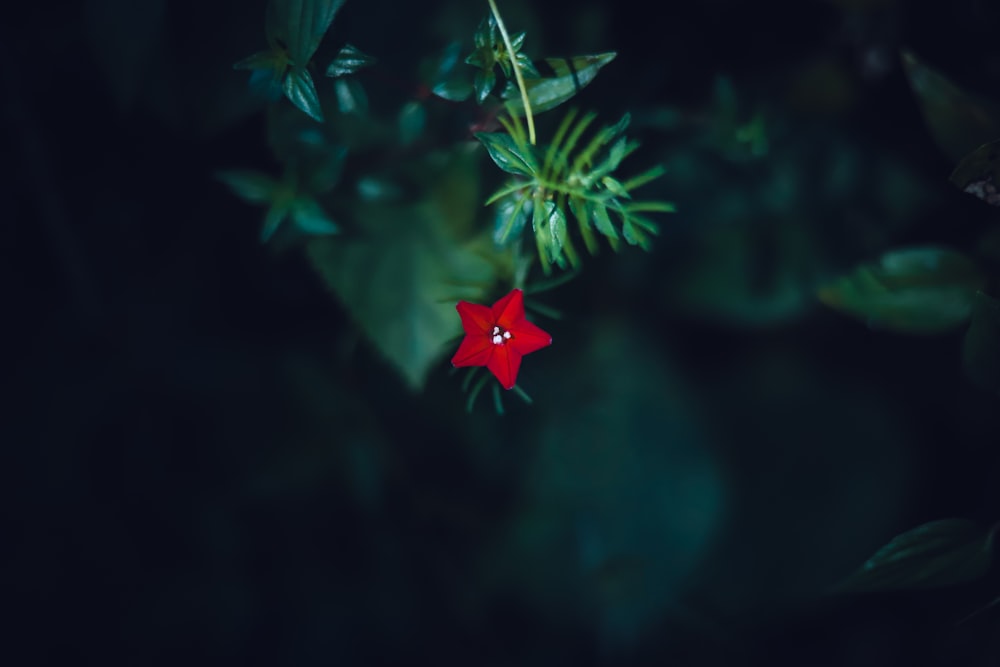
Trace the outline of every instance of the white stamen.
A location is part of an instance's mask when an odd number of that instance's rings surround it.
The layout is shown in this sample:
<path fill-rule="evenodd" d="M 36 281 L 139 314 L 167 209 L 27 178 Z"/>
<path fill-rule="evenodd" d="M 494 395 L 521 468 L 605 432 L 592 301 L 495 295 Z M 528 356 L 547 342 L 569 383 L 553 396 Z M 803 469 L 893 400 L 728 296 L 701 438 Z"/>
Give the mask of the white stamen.
<path fill-rule="evenodd" d="M 494 335 L 496 335 L 500 333 L 500 329 L 499 326 L 494 326 L 492 333 Z"/>
<path fill-rule="evenodd" d="M 495 344 L 501 344 L 503 341 L 503 337 L 500 335 L 494 335 L 492 338 L 492 342 Z"/>
<path fill-rule="evenodd" d="M 511 338 L 511 334 L 510 331 L 505 331 L 503 334 L 503 338 L 505 339 L 509 339 Z"/>

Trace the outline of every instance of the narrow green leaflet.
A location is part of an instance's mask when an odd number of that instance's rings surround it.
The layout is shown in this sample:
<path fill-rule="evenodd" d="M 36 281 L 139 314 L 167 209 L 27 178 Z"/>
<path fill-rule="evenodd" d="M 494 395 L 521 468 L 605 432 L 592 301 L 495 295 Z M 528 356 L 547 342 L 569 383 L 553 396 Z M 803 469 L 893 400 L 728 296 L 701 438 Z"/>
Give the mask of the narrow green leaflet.
<path fill-rule="evenodd" d="M 993 103 L 978 99 L 957 86 L 940 73 L 927 66 L 912 53 L 904 50 L 902 57 L 905 73 L 918 102 L 928 128 L 937 145 L 956 162 L 983 144 L 1000 136 L 1000 109 Z"/>
<path fill-rule="evenodd" d="M 985 144 L 963 158 L 951 175 L 949 180 L 963 191 L 976 197 L 993 206 L 1000 206 L 1000 139 Z"/>
<path fill-rule="evenodd" d="M 526 79 L 525 84 L 533 113 L 540 113 L 554 108 L 570 99 L 592 81 L 601 69 L 616 57 L 615 51 L 606 53 L 570 58 L 547 58 L 535 65 L 540 76 Z M 503 95 L 512 112 L 523 113 L 523 107 L 517 87 L 510 81 Z"/>
<path fill-rule="evenodd" d="M 968 519 L 946 519 L 930 522 L 897 536 L 873 555 L 860 569 L 846 579 L 837 587 L 837 591 L 850 593 L 931 588 L 959 584 L 971 581 L 984 575 L 991 565 L 993 547 L 995 539 L 994 530 L 985 529 Z"/>
<path fill-rule="evenodd" d="M 987 390 L 1000 395 L 1000 301 L 980 291 L 976 296 L 970 327 L 964 337 L 962 355 L 964 372 L 973 382 Z"/>
<path fill-rule="evenodd" d="M 960 252 L 942 247 L 917 247 L 890 251 L 874 262 L 859 266 L 850 273 L 818 289 L 818 298 L 826 305 L 866 322 L 873 328 L 913 334 L 934 334 L 946 332 L 966 322 L 971 314 L 976 292 L 983 286 L 985 279 L 977 264 Z"/>
<path fill-rule="evenodd" d="M 486 148 L 490 156 L 499 168 L 511 174 L 533 177 L 538 170 L 538 164 L 530 150 L 524 150 L 525 147 L 519 146 L 508 133 L 485 133 L 481 132 L 474 135 Z"/>
<path fill-rule="evenodd" d="M 323 122 L 324 119 L 317 90 L 309 71 L 302 67 L 293 66 L 288 70 L 283 83 L 283 90 L 287 98 L 297 107 L 318 122 Z"/>
<path fill-rule="evenodd" d="M 326 76 L 337 78 L 338 77 L 353 74 L 364 68 L 375 64 L 377 59 L 362 52 L 352 45 L 346 43 L 340 50 L 335 58 L 328 67 L 326 71 Z"/>

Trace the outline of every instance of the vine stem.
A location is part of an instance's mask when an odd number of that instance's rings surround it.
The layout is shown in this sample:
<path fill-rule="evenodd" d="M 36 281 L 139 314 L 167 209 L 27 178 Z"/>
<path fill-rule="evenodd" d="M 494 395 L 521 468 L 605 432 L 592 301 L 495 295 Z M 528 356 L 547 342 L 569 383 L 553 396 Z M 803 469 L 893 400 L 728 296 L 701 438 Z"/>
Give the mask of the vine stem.
<path fill-rule="evenodd" d="M 521 70 L 517 62 L 515 53 L 510 38 L 495 2 L 495 0 L 487 0 L 496 21 L 511 61 L 511 63 L 520 92 L 522 101 L 524 108 L 528 126 L 530 144 L 535 146 L 536 140 L 534 122 L 526 87 Z"/>

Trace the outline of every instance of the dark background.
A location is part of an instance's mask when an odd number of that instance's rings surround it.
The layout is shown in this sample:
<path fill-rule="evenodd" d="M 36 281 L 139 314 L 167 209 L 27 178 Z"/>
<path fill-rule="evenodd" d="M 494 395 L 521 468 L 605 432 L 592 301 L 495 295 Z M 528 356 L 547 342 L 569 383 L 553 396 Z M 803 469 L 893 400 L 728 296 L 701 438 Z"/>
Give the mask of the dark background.
<path fill-rule="evenodd" d="M 262 111 L 245 98 L 246 76 L 230 65 L 263 46 L 263 2 L 95 2 L 12 7 L 0 26 L 3 126 L 0 149 L 9 170 L 0 185 L 8 393 L 3 422 L 4 594 L 16 623 L 8 627 L 10 664 L 64 664 L 71 661 L 345 664 L 1000 665 L 997 614 L 955 623 L 996 596 L 997 578 L 938 591 L 835 597 L 824 593 L 898 532 L 940 517 L 997 521 L 1000 429 L 996 398 L 965 380 L 959 359 L 961 332 L 926 339 L 876 331 L 803 298 L 773 299 L 781 285 L 811 285 L 811 266 L 834 272 L 891 246 L 935 241 L 967 248 L 997 216 L 946 182 L 954 163 L 930 138 L 897 56 L 903 46 L 971 92 L 988 93 L 1000 83 L 1000 8 L 991 2 L 873 2 L 511 3 L 505 18 L 527 30 L 533 57 L 617 49 L 619 57 L 576 101 L 609 117 L 631 109 L 644 150 L 670 167 L 656 194 L 679 203 L 651 255 L 632 250 L 588 259 L 583 276 L 546 296 L 566 319 L 543 323 L 559 344 L 524 362 L 535 405 L 512 402 L 499 418 L 483 398 L 472 415 L 443 361 L 422 393 L 412 393 L 359 333 L 298 252 L 275 252 L 257 240 L 259 215 L 211 177 L 218 168 L 271 168 Z M 402 81 L 416 78 L 412 63 L 452 39 L 470 40 L 484 6 L 347 1 L 327 40 L 357 44 Z M 664 128 L 653 120 L 662 109 L 705 110 L 719 74 L 778 118 L 766 158 L 732 160 L 688 126 Z M 712 255 L 714 239 L 733 233 L 735 254 Z M 788 173 L 803 175 L 783 196 L 766 194 Z M 818 73 L 831 71 L 849 92 L 836 96 Z M 783 244 L 789 224 L 815 242 Z M 376 114 L 380 80 L 367 81 Z M 847 185 L 833 188 L 835 163 Z"/>

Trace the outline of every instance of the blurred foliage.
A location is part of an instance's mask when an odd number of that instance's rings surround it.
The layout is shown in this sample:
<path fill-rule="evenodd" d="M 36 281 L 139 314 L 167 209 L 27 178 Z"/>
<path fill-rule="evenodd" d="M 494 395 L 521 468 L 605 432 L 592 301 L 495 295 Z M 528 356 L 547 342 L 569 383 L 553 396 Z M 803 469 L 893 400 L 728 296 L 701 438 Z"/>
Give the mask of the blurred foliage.
<path fill-rule="evenodd" d="M 830 306 L 862 320 L 875 329 L 884 329 L 902 333 L 938 333 L 951 330 L 969 320 L 977 291 L 984 285 L 985 277 L 974 261 L 957 251 L 938 247 L 899 249 L 885 254 L 876 263 L 860 266 L 848 275 L 819 289 L 819 299 Z"/>
<path fill-rule="evenodd" d="M 143 664 L 174 650 L 285 664 L 396 664 L 428 655 L 441 664 L 996 664 L 998 578 L 990 523 L 997 521 L 1000 251 L 996 202 L 997 8 L 985 1 L 932 6 L 888 0 L 665 3 L 654 13 L 637 3 L 501 3 L 517 48 L 500 47 L 482 3 L 152 2 L 142 8 L 115 0 L 88 0 L 68 12 L 19 2 L 0 29 L 5 154 L 17 168 L 8 184 L 11 334 L 23 336 L 7 375 L 30 406 L 10 410 L 11 503 L 20 517 L 10 537 L 12 601 L 43 630 L 28 643 L 41 662 L 68 663 L 108 640 Z M 460 331 L 456 299 L 486 303 L 511 288 L 543 285 L 542 260 L 567 251 L 548 226 L 554 218 L 569 237 L 615 240 L 626 252 L 600 254 L 552 277 L 569 281 L 534 305 L 552 315 L 554 346 L 522 369 L 532 405 L 508 399 L 498 419 L 482 377 L 445 372 Z M 657 206 L 656 237 L 641 239 L 615 211 L 635 203 L 625 156 Z M 523 69 L 540 141 L 525 143 L 514 63 Z M 542 256 L 527 234 L 528 219 L 548 235 Z M 855 596 L 825 596 L 845 576 Z"/>
<path fill-rule="evenodd" d="M 905 71 L 931 135 L 941 150 L 956 162 L 984 143 L 1000 136 L 1000 106 L 993 102 L 980 100 L 961 89 L 940 73 L 925 65 L 912 52 L 904 51 L 901 56 Z"/>
<path fill-rule="evenodd" d="M 997 527 L 986 529 L 967 519 L 945 519 L 928 523 L 901 534 L 880 549 L 855 573 L 842 582 L 837 589 L 841 592 L 861 592 L 931 588 L 965 583 L 982 577 L 991 566 Z"/>
<path fill-rule="evenodd" d="M 543 269 L 547 272 L 552 265 L 578 267 L 579 259 L 567 227 L 568 212 L 576 217 L 580 234 L 590 254 L 598 252 L 594 231 L 606 237 L 614 249 L 618 248 L 619 232 L 629 245 L 638 245 L 647 250 L 651 248 L 650 236 L 657 233 L 658 227 L 644 213 L 674 211 L 673 205 L 663 202 L 632 200 L 632 191 L 662 175 L 662 168 L 655 167 L 624 181 L 617 180 L 615 173 L 623 159 L 639 146 L 622 136 L 630 120 L 628 114 L 616 124 L 596 131 L 586 144 L 578 144 L 597 114 L 586 114 L 578 120 L 576 110 L 571 110 L 564 117 L 548 147 L 538 148 L 531 144 L 518 116 L 500 119 L 508 133 L 477 133 L 477 138 L 483 143 L 497 167 L 517 177 L 488 198 L 487 205 L 499 202 L 495 239 L 502 246 L 517 238 L 530 220 Z"/>

